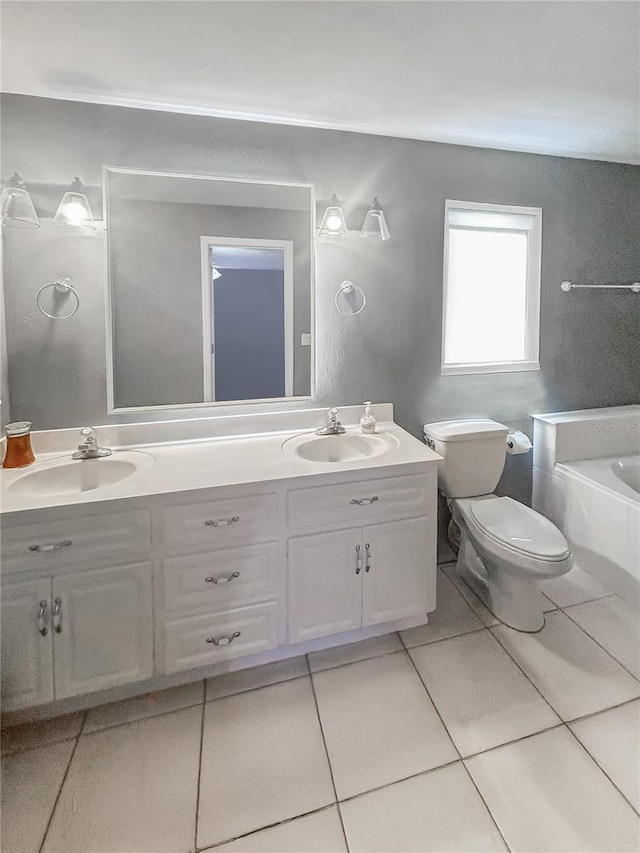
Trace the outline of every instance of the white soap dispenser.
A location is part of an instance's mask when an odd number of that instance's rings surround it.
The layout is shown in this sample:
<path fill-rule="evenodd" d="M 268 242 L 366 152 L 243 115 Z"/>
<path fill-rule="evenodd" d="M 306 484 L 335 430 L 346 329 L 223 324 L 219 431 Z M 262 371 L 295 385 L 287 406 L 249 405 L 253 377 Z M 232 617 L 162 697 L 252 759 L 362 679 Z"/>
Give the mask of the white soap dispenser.
<path fill-rule="evenodd" d="M 376 432 L 377 421 L 371 412 L 371 401 L 364 401 L 365 410 L 364 414 L 360 420 L 361 430 L 363 434 L 372 434 Z"/>

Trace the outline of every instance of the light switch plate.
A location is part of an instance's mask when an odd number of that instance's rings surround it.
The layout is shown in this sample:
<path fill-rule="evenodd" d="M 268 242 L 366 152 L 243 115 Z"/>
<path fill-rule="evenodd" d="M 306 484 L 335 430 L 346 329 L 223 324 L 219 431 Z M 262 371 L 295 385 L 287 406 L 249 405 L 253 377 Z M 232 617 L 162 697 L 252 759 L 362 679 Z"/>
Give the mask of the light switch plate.
<path fill-rule="evenodd" d="M 309 333 L 302 333 L 301 336 L 301 346 L 310 346 L 311 344 L 311 334 Z"/>

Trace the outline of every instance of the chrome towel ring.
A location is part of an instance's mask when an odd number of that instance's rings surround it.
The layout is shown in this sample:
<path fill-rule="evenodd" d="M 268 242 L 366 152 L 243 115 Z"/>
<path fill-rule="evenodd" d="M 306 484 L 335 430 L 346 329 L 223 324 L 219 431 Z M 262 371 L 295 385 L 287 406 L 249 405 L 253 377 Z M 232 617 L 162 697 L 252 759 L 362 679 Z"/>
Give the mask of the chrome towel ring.
<path fill-rule="evenodd" d="M 67 277 L 60 277 L 56 281 L 48 283 L 41 287 L 36 296 L 37 307 L 44 316 L 51 319 L 67 319 L 73 316 L 78 310 L 80 303 L 80 298 L 71 280 Z M 74 307 L 68 313 L 62 314 L 55 314 L 51 313 L 44 308 L 41 301 L 43 293 L 53 287 L 54 299 L 59 296 L 61 301 L 66 301 L 66 298 L 70 296 L 74 301 Z"/>

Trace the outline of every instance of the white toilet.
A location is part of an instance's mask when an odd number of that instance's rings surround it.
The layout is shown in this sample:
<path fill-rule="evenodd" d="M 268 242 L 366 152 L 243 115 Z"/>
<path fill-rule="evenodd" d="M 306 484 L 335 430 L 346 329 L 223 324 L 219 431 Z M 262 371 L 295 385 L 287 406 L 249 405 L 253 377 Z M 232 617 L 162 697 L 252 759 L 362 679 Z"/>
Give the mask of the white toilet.
<path fill-rule="evenodd" d="M 427 443 L 444 458 L 439 467 L 439 488 L 448 499 L 453 518 L 460 528 L 461 536 L 456 571 L 496 617 L 514 629 L 534 633 L 544 626 L 543 598 L 538 586 L 538 580 L 562 575 L 571 569 L 573 561 L 569 546 L 564 536 L 553 523 L 532 509 L 508 497 L 499 497 L 491 493 L 500 479 L 505 464 L 508 428 L 488 418 L 431 423 L 423 426 Z"/>

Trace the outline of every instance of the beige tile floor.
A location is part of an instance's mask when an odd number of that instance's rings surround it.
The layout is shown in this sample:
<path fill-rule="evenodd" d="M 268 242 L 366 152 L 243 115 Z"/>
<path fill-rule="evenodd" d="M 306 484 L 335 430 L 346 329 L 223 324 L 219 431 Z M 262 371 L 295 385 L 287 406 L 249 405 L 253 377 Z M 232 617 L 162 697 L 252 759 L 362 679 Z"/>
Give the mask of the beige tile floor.
<path fill-rule="evenodd" d="M 122 702 L 56 720 L 5 730 L 2 739 L 2 853 L 186 853 L 214 848 L 221 853 L 403 853 L 430 851 L 640 852 L 640 617 L 623 601 L 579 571 L 544 585 L 549 605 L 545 628 L 537 635 L 522 635 L 498 623 L 456 576 L 450 565 L 439 572 L 439 607 L 427 626 Z"/>

